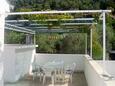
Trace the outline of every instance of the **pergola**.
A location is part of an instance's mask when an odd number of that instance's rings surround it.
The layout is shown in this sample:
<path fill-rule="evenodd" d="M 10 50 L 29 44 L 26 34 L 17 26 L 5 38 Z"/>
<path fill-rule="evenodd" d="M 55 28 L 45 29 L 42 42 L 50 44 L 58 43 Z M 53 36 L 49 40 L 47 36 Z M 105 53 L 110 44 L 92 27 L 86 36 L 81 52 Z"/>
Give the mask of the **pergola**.
<path fill-rule="evenodd" d="M 45 20 L 7 20 L 6 22 L 6 26 L 9 27 L 15 27 L 19 28 L 17 27 L 31 29 L 31 30 L 35 30 L 37 32 L 46 32 L 47 34 L 49 27 L 48 29 L 48 24 L 44 24 L 40 23 L 38 25 L 37 21 L 46 21 L 51 22 L 49 21 L 53 22 L 57 21 L 56 22 L 60 20 L 56 19 L 47 19 Z M 62 23 L 59 25 L 63 26 L 60 28 L 60 27 L 56 27 L 50 28 L 52 29 L 48 31 L 50 32 L 55 29 L 55 30 L 60 32 L 61 31 L 63 32 L 61 29 L 60 31 L 61 28 L 64 29 L 65 28 L 66 29 L 70 29 L 73 27 L 71 26 L 85 25 L 98 24 L 93 21 L 95 19 L 93 18 L 77 18 L 75 19 L 60 19 Z M 66 27 L 63 28 L 64 25 Z"/>
<path fill-rule="evenodd" d="M 49 30 L 48 24 L 36 23 L 38 21 L 52 21 L 50 22 L 60 21 L 57 19 L 53 19 L 37 20 L 6 20 L 5 29 L 10 30 L 12 30 L 25 33 L 30 34 L 35 34 L 35 32 L 40 33 L 72 33 L 81 32 L 78 30 L 79 25 L 81 29 L 81 26 L 87 25 L 88 27 L 92 25 L 96 24 L 98 23 L 94 22 L 94 18 L 74 18 L 76 19 L 72 18 L 74 19 L 61 19 L 61 24 L 59 24 L 63 27 L 54 27 L 50 29 Z M 86 42 L 85 47 L 86 45 L 85 50 L 85 54 L 87 54 L 87 33 L 84 35 L 86 36 L 85 39 L 85 44 Z M 91 47 L 90 51 L 92 52 L 92 44 L 91 44 L 90 48 Z M 34 39 L 34 45 L 35 43 L 35 37 Z M 92 38 L 92 35 L 89 37 Z M 29 35 L 25 36 L 28 37 L 28 36 Z M 93 41 L 89 42 L 92 43 L 92 42 Z M 91 52 L 90 56 L 92 54 Z M 76 27 L 77 25 L 78 27 Z"/>
<path fill-rule="evenodd" d="M 67 11 L 43 11 L 27 12 L 18 12 L 6 13 L 6 15 L 23 15 L 38 14 L 61 14 L 68 13 L 70 14 L 75 13 L 73 14 L 77 13 L 75 14 L 80 13 L 84 13 L 82 14 L 87 13 L 93 14 L 94 13 L 99 13 L 101 14 L 101 18 L 103 23 L 102 25 L 103 29 L 103 61 L 107 60 L 106 59 L 106 13 L 108 13 L 112 11 L 110 10 L 69 10 Z M 22 26 L 22 24 L 20 23 L 25 22 L 29 22 L 29 20 L 7 20 L 6 23 L 6 29 L 14 30 L 16 31 L 23 32 L 31 34 L 35 34 L 35 31 L 34 32 L 31 28 L 34 27 L 32 28 L 39 29 L 37 30 L 36 31 L 41 32 L 48 32 L 48 28 L 46 27 L 44 26 L 46 25 L 40 24 L 32 24 L 29 26 L 33 26 L 31 27 Z M 66 20 L 63 19 L 62 21 L 82 21 L 84 22 L 79 22 L 65 23 L 60 24 L 64 26 L 82 25 L 90 25 L 97 24 L 96 22 L 92 22 L 94 19 L 95 18 L 77 18 L 75 19 L 64 19 Z M 92 27 L 90 30 L 90 55 L 92 58 Z M 63 31 L 67 32 L 69 30 L 61 30 L 57 28 L 53 29 L 55 30 L 49 30 L 52 32 L 58 32 L 60 31 L 65 32 Z M 48 19 L 50 20 L 45 20 L 48 21 L 58 21 L 55 19 Z M 18 28 L 16 29 L 12 29 L 13 27 Z M 13 22 L 19 22 L 17 23 L 13 24 L 15 23 Z M 32 20 L 35 21 L 37 20 Z M 89 20 L 90 22 L 88 22 Z M 87 46 L 87 43 L 86 44 Z"/>

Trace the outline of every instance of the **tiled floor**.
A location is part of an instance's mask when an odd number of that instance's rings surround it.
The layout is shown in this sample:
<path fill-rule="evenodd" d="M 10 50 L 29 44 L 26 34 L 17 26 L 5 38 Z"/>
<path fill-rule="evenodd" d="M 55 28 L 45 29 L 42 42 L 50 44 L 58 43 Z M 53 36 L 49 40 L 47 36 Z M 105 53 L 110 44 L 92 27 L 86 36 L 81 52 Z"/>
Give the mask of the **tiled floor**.
<path fill-rule="evenodd" d="M 87 86 L 87 83 L 83 72 L 77 72 L 79 73 L 74 73 L 73 77 L 73 81 L 72 84 L 68 83 L 60 84 L 55 84 L 55 86 Z M 43 86 L 42 81 L 41 83 L 39 80 L 40 79 L 35 79 L 33 82 L 32 77 L 30 77 L 28 78 L 19 80 L 18 82 L 14 83 L 5 83 L 5 86 Z M 44 86 L 54 86 L 51 84 L 51 80 L 49 79 L 47 79 L 47 81 L 45 85 Z"/>

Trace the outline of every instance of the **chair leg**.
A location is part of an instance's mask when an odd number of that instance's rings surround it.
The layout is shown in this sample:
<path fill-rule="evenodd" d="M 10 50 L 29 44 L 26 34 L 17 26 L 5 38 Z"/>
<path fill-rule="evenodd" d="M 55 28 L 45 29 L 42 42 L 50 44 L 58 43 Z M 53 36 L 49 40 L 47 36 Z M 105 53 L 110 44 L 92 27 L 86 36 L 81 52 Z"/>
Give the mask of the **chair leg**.
<path fill-rule="evenodd" d="M 36 76 L 37 78 L 37 72 L 36 72 L 34 73 L 33 74 L 33 79 L 34 81 Z"/>
<path fill-rule="evenodd" d="M 46 76 L 44 74 L 43 76 L 43 86 L 45 84 L 46 80 Z"/>
<path fill-rule="evenodd" d="M 70 81 L 72 84 L 72 75 L 70 75 Z"/>
<path fill-rule="evenodd" d="M 33 81 L 35 78 L 35 76 L 33 72 Z"/>
<path fill-rule="evenodd" d="M 33 80 L 35 80 L 36 74 L 37 73 L 33 73 Z"/>
<path fill-rule="evenodd" d="M 40 81 L 41 83 L 42 76 L 40 72 Z"/>
<path fill-rule="evenodd" d="M 52 85 L 54 86 L 55 80 L 54 76 L 52 74 L 51 80 L 52 78 Z"/>

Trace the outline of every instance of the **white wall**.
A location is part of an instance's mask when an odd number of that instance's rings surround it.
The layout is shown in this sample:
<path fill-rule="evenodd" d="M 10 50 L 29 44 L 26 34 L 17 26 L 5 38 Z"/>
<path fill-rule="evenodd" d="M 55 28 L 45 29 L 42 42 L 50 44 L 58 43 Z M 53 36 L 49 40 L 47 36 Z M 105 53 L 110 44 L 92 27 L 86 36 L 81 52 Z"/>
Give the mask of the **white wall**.
<path fill-rule="evenodd" d="M 85 61 L 84 59 L 85 65 L 84 63 L 85 67 L 85 74 L 88 85 L 89 86 L 106 86 L 104 85 L 103 84 L 103 82 L 102 84 L 103 80 L 100 76 L 100 75 L 102 72 L 101 68 L 100 67 L 96 62 L 92 60 L 87 57 L 86 57 Z M 97 68 L 98 70 L 99 71 L 96 70 Z"/>
<path fill-rule="evenodd" d="M 104 64 L 103 63 L 103 61 L 97 61 L 103 69 L 104 67 L 106 71 L 111 75 L 115 77 L 115 66 L 114 68 L 115 64 L 115 61 L 104 61 Z M 105 64 L 105 67 L 104 65 Z"/>
<path fill-rule="evenodd" d="M 33 57 L 35 53 L 35 46 L 33 45 L 11 45 L 7 44 L 6 46 L 5 44 L 3 55 L 2 54 L 4 65 L 4 78 L 5 82 L 14 82 L 25 75 L 27 73 L 29 73 L 29 69 L 31 64 L 31 60 Z"/>
<path fill-rule="evenodd" d="M 89 86 L 115 86 L 115 80 L 110 80 L 106 81 L 104 78 L 103 76 L 102 78 L 103 71 L 102 67 L 98 64 L 99 63 L 91 59 L 89 59 L 89 56 L 82 55 L 78 54 L 41 54 L 37 53 L 35 56 L 35 61 L 37 64 L 42 66 L 43 65 L 48 63 L 46 62 L 57 61 L 64 61 L 65 65 L 68 65 L 74 62 L 77 64 L 76 69 L 78 71 L 84 71 L 85 75 L 88 85 Z M 3 57 L 4 57 L 5 71 L 5 77 L 4 75 L 5 81 L 14 81 L 18 80 L 18 79 L 29 71 L 29 67 L 33 58 L 34 54 L 35 48 L 34 46 L 27 47 L 26 45 L 26 47 L 18 45 L 17 46 L 15 45 L 13 46 L 9 45 L 5 45 L 5 49 Z"/>
<path fill-rule="evenodd" d="M 4 16 L 5 12 L 9 12 L 9 6 L 7 2 L 5 1 L 7 0 L 0 0 L 0 54 L 3 50 L 4 46 L 4 33 L 5 19 L 6 15 L 5 14 Z"/>
<path fill-rule="evenodd" d="M 77 64 L 76 69 L 78 71 L 83 71 L 84 69 L 84 65 L 83 58 L 84 60 L 84 55 L 80 54 L 43 54 L 37 53 L 36 56 L 36 60 L 35 60 L 38 65 L 43 65 L 49 63 L 47 62 L 56 61 L 64 61 L 64 64 L 67 65 L 72 64 L 74 62 Z"/>
<path fill-rule="evenodd" d="M 0 0 L 0 62 L 3 62 L 3 59 L 1 55 L 4 49 L 4 31 L 5 27 L 4 29 L 5 23 L 5 16 L 6 18 L 5 12 L 9 12 L 9 6 L 7 2 L 5 1 L 7 0 Z M 3 86 L 3 64 L 1 65 L 0 63 L 0 86 Z"/>
<path fill-rule="evenodd" d="M 3 78 L 3 63 L 0 63 L 0 86 L 3 86 L 4 81 Z"/>
<path fill-rule="evenodd" d="M 89 86 L 115 86 L 115 80 L 107 80 L 102 76 L 103 72 L 103 68 L 95 61 L 90 58 L 88 57 L 90 56 L 85 56 L 86 58 L 84 60 L 85 64 L 83 65 L 85 65 L 84 69 L 85 67 L 84 73 L 85 71 L 85 75 L 88 85 Z M 108 74 L 106 71 L 104 72 L 107 74 Z"/>
<path fill-rule="evenodd" d="M 47 64 L 47 62 L 56 61 L 64 61 L 65 66 L 66 65 L 70 64 L 74 62 L 77 64 L 76 70 L 79 71 L 84 71 L 85 75 L 88 85 L 89 86 L 115 86 L 115 80 L 110 80 L 106 81 L 104 77 L 102 76 L 103 72 L 103 70 L 101 66 L 94 60 L 91 59 L 88 55 L 72 54 L 41 54 L 37 53 L 36 56 L 35 62 L 39 65 L 41 65 L 41 66 L 45 64 Z"/>

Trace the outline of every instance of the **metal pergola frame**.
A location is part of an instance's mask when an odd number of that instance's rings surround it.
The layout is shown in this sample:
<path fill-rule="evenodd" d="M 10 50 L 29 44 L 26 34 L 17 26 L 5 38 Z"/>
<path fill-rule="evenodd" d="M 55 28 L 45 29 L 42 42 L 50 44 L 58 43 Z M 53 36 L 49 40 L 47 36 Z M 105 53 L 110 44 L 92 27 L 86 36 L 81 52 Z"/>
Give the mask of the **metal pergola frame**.
<path fill-rule="evenodd" d="M 111 12 L 111 10 L 70 10 L 68 11 L 42 11 L 28 12 L 18 12 L 6 13 L 6 15 L 24 15 L 37 14 L 57 14 L 70 13 L 70 14 L 73 13 L 93 13 L 91 14 L 96 13 L 101 13 L 102 15 L 103 26 L 102 24 L 103 28 L 103 61 L 107 60 L 106 59 L 106 13 Z M 92 28 L 91 31 L 91 38 L 90 36 L 91 41 L 91 45 L 89 46 L 91 46 L 91 50 L 90 55 L 92 58 Z"/>
<path fill-rule="evenodd" d="M 57 21 L 59 20 L 57 19 L 52 19 L 38 20 L 6 20 L 6 27 L 7 25 L 11 26 L 15 26 L 19 27 L 17 28 L 20 29 L 21 32 L 21 28 L 24 28 L 31 29 L 31 33 L 33 29 L 37 31 L 38 32 L 46 32 L 44 31 L 48 32 L 52 31 L 50 32 L 56 32 L 54 31 L 58 32 L 57 31 L 62 32 L 66 32 L 65 27 L 67 29 L 73 29 L 71 27 L 74 26 L 74 27 L 80 25 L 85 25 L 98 24 L 94 22 L 94 18 L 76 18 L 74 19 L 61 19 L 58 21 L 62 21 L 60 24 L 61 27 L 57 27 L 50 28 L 50 30 L 47 29 L 49 29 L 48 25 L 49 24 L 42 23 L 38 23 L 38 21 L 54 21 L 52 22 Z M 26 23 L 30 25 L 26 25 L 26 26 L 22 24 Z M 61 31 L 60 30 L 59 28 L 63 29 L 62 28 L 65 30 Z M 58 30 L 53 30 L 53 29 L 57 29 Z M 27 33 L 28 33 L 28 32 L 26 29 Z M 69 26 L 70 26 L 70 27 L 66 27 Z M 69 30 L 66 31 L 68 32 Z M 8 29 L 7 27 L 6 29 Z M 16 30 L 18 31 L 20 31 L 18 30 Z"/>
<path fill-rule="evenodd" d="M 94 20 L 94 18 L 76 18 L 74 19 L 61 19 L 61 21 L 68 21 L 81 20 Z M 31 20 L 29 20 L 8 20 L 5 22 L 9 23 L 7 22 L 27 22 Z M 45 19 L 44 21 L 58 21 L 60 19 Z M 42 21 L 44 20 L 33 20 L 31 21 L 36 21 L 34 22 L 38 21 Z"/>
<path fill-rule="evenodd" d="M 57 14 L 70 13 L 107 13 L 112 11 L 110 10 L 67 10 L 65 11 L 41 11 L 27 12 L 15 12 L 10 13 L 8 12 L 4 14 L 8 15 L 22 15 L 35 14 Z"/>
<path fill-rule="evenodd" d="M 23 27 L 19 27 L 15 25 L 9 24 L 6 23 L 5 25 L 5 29 L 9 30 L 18 31 L 16 32 L 21 32 L 29 34 L 35 34 L 35 31 L 28 29 L 27 29 Z"/>
<path fill-rule="evenodd" d="M 98 23 L 93 22 L 94 18 L 78 18 L 74 19 L 63 19 L 59 20 L 62 21 L 66 22 L 64 21 L 68 22 L 67 21 L 71 22 L 71 21 L 74 23 L 61 23 L 60 25 L 62 26 L 71 26 L 67 28 L 67 27 L 65 28 L 67 29 L 61 29 L 56 27 L 55 29 L 53 26 L 53 29 L 48 29 L 50 28 L 46 27 L 48 24 L 39 24 L 35 22 L 40 21 L 58 21 L 58 19 L 53 19 L 39 20 L 6 20 L 5 29 L 12 30 L 25 33 L 30 34 L 35 34 L 35 31 L 39 33 L 71 33 L 69 32 L 74 33 L 78 32 L 80 31 L 70 28 L 72 26 L 85 25 L 89 25 L 96 24 Z M 24 26 L 21 24 L 19 23 L 25 23 L 26 22 L 31 22 L 30 25 L 33 25 L 29 27 L 25 26 Z M 37 27 L 32 27 L 35 25 Z M 34 39 L 34 43 L 35 45 L 35 41 Z M 80 23 L 77 23 L 78 21 Z M 30 30 L 33 29 L 34 28 L 34 30 Z M 75 22 L 76 20 L 77 22 Z M 41 26 L 43 27 L 40 27 Z"/>

